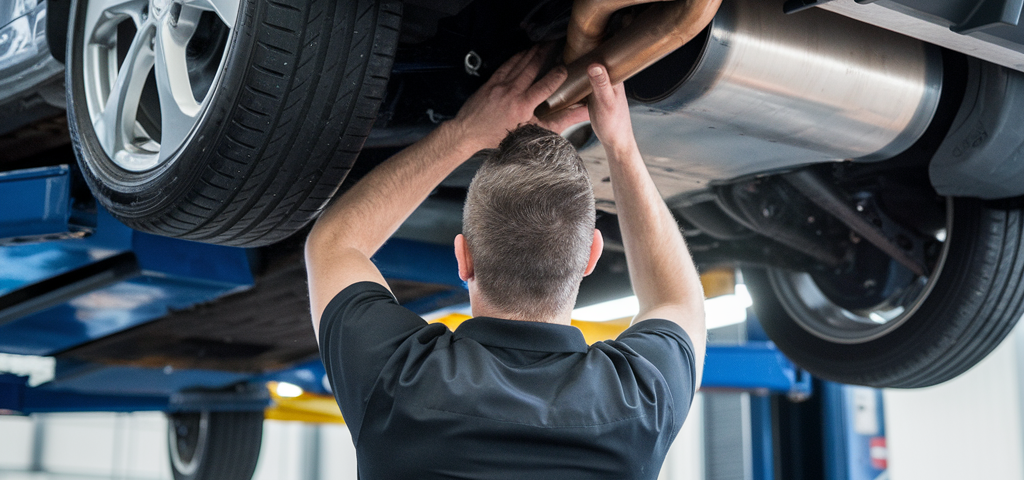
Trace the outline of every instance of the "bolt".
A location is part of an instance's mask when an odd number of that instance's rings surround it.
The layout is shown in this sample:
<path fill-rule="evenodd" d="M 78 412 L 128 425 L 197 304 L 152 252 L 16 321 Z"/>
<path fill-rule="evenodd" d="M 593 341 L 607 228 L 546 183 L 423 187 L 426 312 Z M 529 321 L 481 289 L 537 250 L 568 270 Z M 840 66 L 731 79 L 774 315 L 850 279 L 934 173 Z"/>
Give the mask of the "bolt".
<path fill-rule="evenodd" d="M 865 289 L 869 289 L 875 287 L 877 284 L 875 280 L 872 279 L 868 279 L 864 281 L 863 286 Z"/>
<path fill-rule="evenodd" d="M 775 213 L 775 209 L 774 205 L 767 205 L 763 208 L 762 213 L 763 217 L 767 218 L 771 218 Z"/>
<path fill-rule="evenodd" d="M 811 224 L 815 223 L 816 220 L 814 216 L 809 216 L 807 219 L 807 223 Z"/>

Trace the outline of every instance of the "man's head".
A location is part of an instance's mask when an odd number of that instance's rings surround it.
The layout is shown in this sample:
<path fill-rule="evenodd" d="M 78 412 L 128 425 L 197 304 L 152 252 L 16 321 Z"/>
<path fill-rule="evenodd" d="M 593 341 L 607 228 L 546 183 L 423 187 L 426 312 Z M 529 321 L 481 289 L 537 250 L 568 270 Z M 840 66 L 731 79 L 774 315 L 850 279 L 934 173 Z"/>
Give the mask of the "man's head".
<path fill-rule="evenodd" d="M 472 259 L 472 275 L 479 293 L 488 305 L 507 314 L 524 319 L 543 319 L 571 309 L 575 301 L 580 282 L 586 270 L 593 267 L 592 248 L 595 238 L 595 212 L 592 186 L 582 161 L 574 148 L 561 136 L 537 126 L 524 125 L 509 133 L 497 150 L 491 151 L 470 185 L 463 216 L 465 240 Z"/>

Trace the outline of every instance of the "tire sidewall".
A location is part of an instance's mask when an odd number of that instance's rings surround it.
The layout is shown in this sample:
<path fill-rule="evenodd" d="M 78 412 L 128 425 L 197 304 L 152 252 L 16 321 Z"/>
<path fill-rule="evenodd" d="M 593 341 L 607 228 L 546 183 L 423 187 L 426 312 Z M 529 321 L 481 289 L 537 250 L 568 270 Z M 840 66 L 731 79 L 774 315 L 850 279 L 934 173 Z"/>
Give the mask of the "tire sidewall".
<path fill-rule="evenodd" d="M 200 118 L 175 155 L 153 169 L 142 172 L 130 172 L 116 165 L 101 147 L 90 120 L 85 98 L 83 61 L 84 39 L 79 41 L 84 20 L 87 0 L 73 0 L 68 37 L 65 79 L 68 101 L 68 118 L 72 141 L 80 168 L 92 192 L 102 205 L 123 220 L 147 218 L 165 210 L 182 198 L 199 179 L 204 169 L 214 158 L 213 141 L 222 136 L 236 102 L 254 44 L 250 18 L 263 0 L 240 0 L 237 23 L 229 35 L 226 55 L 210 92 L 210 97 L 199 113 Z"/>

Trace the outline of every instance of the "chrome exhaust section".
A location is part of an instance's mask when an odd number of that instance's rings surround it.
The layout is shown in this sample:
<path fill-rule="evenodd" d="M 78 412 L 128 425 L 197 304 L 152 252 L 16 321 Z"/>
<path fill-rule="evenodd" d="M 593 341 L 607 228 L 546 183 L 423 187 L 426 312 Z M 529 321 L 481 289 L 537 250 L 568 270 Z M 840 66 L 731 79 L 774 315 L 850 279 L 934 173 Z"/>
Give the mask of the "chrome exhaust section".
<path fill-rule="evenodd" d="M 618 8 L 651 1 L 614 0 L 607 2 L 588 0 L 576 0 L 568 34 L 566 54 L 568 77 L 561 87 L 534 111 L 537 116 L 542 117 L 581 101 L 592 92 L 586 70 L 590 64 L 599 63 L 607 67 L 610 79 L 615 83 L 628 79 L 690 41 L 704 29 L 715 15 L 722 0 L 676 0 L 651 6 L 637 17 L 630 25 L 595 48 L 595 44 L 603 36 L 609 16 Z"/>
<path fill-rule="evenodd" d="M 709 183 L 772 170 L 843 159 L 869 161 L 890 158 L 912 145 L 925 131 L 937 109 L 942 83 L 942 57 L 937 47 L 815 8 L 786 16 L 782 10 L 782 0 L 724 0 L 712 23 L 691 42 L 627 82 L 627 91 L 633 100 L 633 121 L 639 144 L 665 198 L 705 189 Z M 582 151 L 595 178 L 604 177 L 603 154 L 594 144 Z"/>

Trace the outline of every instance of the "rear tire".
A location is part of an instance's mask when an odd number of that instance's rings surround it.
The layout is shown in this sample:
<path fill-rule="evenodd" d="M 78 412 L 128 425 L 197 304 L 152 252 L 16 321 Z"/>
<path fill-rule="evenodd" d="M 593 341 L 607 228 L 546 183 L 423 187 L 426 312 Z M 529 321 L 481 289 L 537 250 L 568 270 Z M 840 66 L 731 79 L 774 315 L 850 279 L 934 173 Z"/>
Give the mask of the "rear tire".
<path fill-rule="evenodd" d="M 169 456 L 174 480 L 250 480 L 254 474 L 261 447 L 264 417 L 262 412 L 208 412 L 168 413 Z"/>
<path fill-rule="evenodd" d="M 768 335 L 789 358 L 818 377 L 838 382 L 879 387 L 913 388 L 930 386 L 952 379 L 978 363 L 1004 339 L 1024 313 L 1024 215 L 1019 204 L 1009 206 L 958 197 L 952 203 L 952 218 L 943 262 L 933 274 L 933 284 L 914 301 L 912 309 L 891 328 L 871 330 L 867 325 L 860 340 L 854 335 L 840 338 L 829 325 L 842 326 L 847 318 L 811 318 L 813 302 L 802 301 L 788 278 L 794 278 L 794 273 L 776 269 L 744 269 L 744 280 L 753 298 L 753 307 Z"/>
<path fill-rule="evenodd" d="M 132 0 L 76 0 L 71 13 L 66 75 L 69 122 L 73 143 L 86 180 L 100 204 L 128 226 L 145 232 L 211 243 L 250 247 L 270 244 L 289 236 L 315 218 L 340 186 L 367 137 L 385 93 L 399 31 L 401 3 L 387 0 L 208 0 L 153 2 Z"/>

